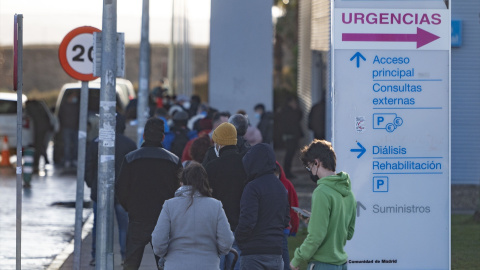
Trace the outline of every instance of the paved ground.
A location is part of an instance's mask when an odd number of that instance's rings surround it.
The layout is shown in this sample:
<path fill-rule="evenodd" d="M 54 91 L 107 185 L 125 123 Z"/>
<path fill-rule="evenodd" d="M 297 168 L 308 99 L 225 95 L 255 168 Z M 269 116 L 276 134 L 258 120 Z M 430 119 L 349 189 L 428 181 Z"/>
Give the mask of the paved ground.
<path fill-rule="evenodd" d="M 76 174 L 74 170 L 66 171 L 47 166 L 45 171 L 33 177 L 31 189 L 23 189 L 22 216 L 22 268 L 31 270 L 44 269 L 52 270 L 61 269 L 73 269 L 73 242 L 75 214 L 74 203 L 76 195 Z M 16 259 L 15 255 L 16 247 L 16 176 L 13 168 L 0 168 L 0 225 L 0 269 L 5 270 L 15 269 Z M 298 159 L 295 158 L 293 172 L 297 177 L 292 180 L 299 196 L 300 204 L 302 208 L 310 209 L 310 196 L 315 186 L 308 178 L 308 175 Z M 82 244 L 82 260 L 81 269 L 95 269 L 87 264 L 91 261 L 91 234 L 92 220 L 88 219 L 92 209 L 85 209 L 83 214 L 85 222 L 83 231 L 84 237 Z M 155 265 L 151 248 L 146 247 L 141 269 L 154 269 Z M 115 269 L 121 269 L 118 244 L 115 240 L 114 246 Z M 90 190 L 85 185 L 84 200 L 89 201 Z M 54 204 L 60 202 L 71 202 L 70 207 L 59 206 Z M 277 151 L 277 159 L 283 161 L 283 151 Z M 115 239 L 117 235 L 115 231 Z"/>
<path fill-rule="evenodd" d="M 75 209 L 51 205 L 57 202 L 74 201 L 76 192 L 76 176 L 72 173 L 63 174 L 59 171 L 55 174 L 51 168 L 42 176 L 34 176 L 31 189 L 23 189 L 22 212 L 22 268 L 31 270 L 44 269 L 48 266 L 56 255 L 60 253 L 66 244 L 73 237 L 74 231 Z M 16 176 L 13 168 L 0 168 L 0 175 L 0 217 L 0 269 L 4 270 L 15 269 L 16 261 Z M 85 219 L 91 211 L 87 208 L 84 212 Z M 86 199 L 88 199 L 89 190 L 86 190 Z"/>

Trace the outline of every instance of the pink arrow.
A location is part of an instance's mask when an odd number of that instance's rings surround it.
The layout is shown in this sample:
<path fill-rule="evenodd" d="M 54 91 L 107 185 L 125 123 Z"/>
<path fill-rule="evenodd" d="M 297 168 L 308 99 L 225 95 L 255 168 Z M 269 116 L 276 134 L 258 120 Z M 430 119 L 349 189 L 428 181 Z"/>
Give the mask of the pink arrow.
<path fill-rule="evenodd" d="M 417 26 L 417 34 L 386 34 L 364 33 L 342 33 L 342 41 L 374 41 L 383 42 L 417 42 L 417 49 L 423 46 L 440 38 L 440 37 L 422 29 Z"/>

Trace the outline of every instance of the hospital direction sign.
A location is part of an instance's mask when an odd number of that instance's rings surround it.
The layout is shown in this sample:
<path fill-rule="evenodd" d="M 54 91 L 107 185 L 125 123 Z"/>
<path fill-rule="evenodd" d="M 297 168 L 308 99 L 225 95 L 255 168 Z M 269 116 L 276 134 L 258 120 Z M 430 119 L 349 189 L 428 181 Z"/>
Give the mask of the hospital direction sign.
<path fill-rule="evenodd" d="M 395 9 L 335 8 L 333 22 L 333 141 L 337 156 L 337 171 L 346 171 L 351 175 L 353 191 L 358 202 L 355 236 L 346 246 L 349 257 L 349 269 L 449 269 L 450 265 L 450 33 L 450 11 L 446 9 Z"/>

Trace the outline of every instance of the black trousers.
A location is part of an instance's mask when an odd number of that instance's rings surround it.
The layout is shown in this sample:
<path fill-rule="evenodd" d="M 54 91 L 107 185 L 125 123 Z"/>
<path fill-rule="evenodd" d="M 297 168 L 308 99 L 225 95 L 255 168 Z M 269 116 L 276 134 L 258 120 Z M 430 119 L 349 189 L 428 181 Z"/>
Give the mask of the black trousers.
<path fill-rule="evenodd" d="M 127 232 L 126 251 L 126 257 L 124 263 L 124 270 L 137 270 L 140 266 L 143 256 L 145 246 L 150 243 L 151 246 L 151 236 L 156 224 L 143 223 L 137 221 L 129 220 L 129 224 Z M 158 265 L 159 257 L 155 255 L 156 266 Z"/>
<path fill-rule="evenodd" d="M 283 169 L 288 178 L 291 174 L 291 170 L 294 155 L 298 148 L 299 139 L 295 137 L 291 138 L 284 140 L 286 150 Z"/>

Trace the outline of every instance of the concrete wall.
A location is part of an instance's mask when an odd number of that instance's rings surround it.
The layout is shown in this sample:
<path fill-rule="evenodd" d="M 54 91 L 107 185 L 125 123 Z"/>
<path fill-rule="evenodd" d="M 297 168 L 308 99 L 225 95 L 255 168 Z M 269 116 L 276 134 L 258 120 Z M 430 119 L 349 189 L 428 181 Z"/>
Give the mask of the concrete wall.
<path fill-rule="evenodd" d="M 245 109 L 253 121 L 253 107 L 258 103 L 264 103 L 267 110 L 272 111 L 273 95 L 273 42 L 272 1 L 247 0 L 243 1 L 225 0 L 211 0 L 211 24 L 209 62 L 209 101 L 212 106 L 222 111 L 227 110 L 234 114 L 238 109 Z"/>

